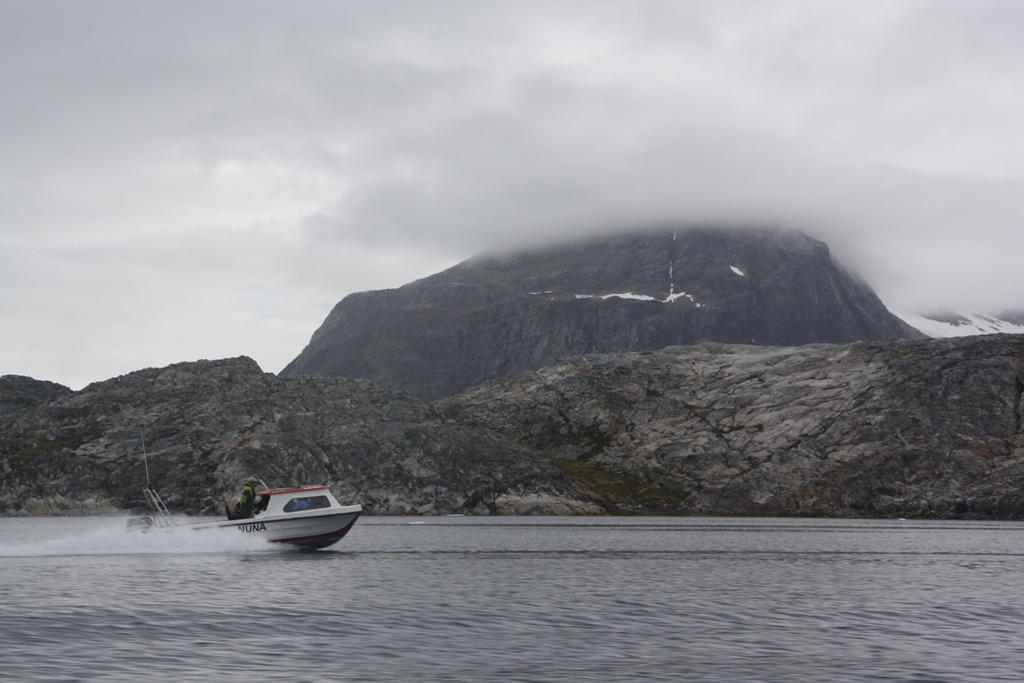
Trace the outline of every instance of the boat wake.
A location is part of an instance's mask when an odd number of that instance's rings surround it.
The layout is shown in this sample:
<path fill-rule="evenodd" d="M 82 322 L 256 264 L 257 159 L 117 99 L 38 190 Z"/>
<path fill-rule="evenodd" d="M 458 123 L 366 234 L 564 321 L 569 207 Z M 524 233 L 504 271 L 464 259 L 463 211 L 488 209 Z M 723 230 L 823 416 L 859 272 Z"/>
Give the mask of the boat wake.
<path fill-rule="evenodd" d="M 0 557 L 25 557 L 107 555 L 245 553 L 272 552 L 280 549 L 266 540 L 251 534 L 243 534 L 234 529 L 212 529 L 199 533 L 187 527 L 151 530 L 145 533 L 127 530 L 124 518 L 111 518 L 103 525 L 57 537 L 35 540 L 30 540 L 0 545 Z"/>

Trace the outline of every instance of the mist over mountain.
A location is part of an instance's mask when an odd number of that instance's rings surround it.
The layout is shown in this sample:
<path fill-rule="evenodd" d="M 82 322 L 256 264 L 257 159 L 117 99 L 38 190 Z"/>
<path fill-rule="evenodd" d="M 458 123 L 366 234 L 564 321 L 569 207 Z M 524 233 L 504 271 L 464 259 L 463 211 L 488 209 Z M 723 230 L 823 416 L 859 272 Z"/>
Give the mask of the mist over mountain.
<path fill-rule="evenodd" d="M 800 232 L 772 228 L 720 229 L 690 227 L 630 232 L 508 254 L 480 256 L 400 288 L 351 294 L 337 304 L 300 355 L 281 372 L 281 376 L 320 375 L 371 379 L 384 387 L 405 390 L 429 400 L 452 395 L 466 388 L 511 373 L 535 369 L 573 355 L 657 350 L 667 346 L 714 342 L 788 346 L 924 336 L 889 312 L 869 286 L 850 275 L 831 255 L 827 245 Z"/>

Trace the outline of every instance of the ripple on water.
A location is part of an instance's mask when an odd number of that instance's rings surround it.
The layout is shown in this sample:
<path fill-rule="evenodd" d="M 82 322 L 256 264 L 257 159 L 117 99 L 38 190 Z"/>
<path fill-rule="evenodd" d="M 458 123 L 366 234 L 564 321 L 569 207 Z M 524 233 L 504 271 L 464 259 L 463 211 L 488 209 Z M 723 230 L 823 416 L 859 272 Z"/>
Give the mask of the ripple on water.
<path fill-rule="evenodd" d="M 209 680 L 247 674 L 298 681 L 679 681 L 1011 681 L 1024 667 L 1018 636 L 1024 623 L 1024 560 L 1018 548 L 1022 525 L 766 520 L 424 520 L 423 524 L 368 517 L 333 552 L 293 553 L 236 543 L 236 536 L 213 545 L 188 539 L 129 539 L 108 520 L 75 520 L 0 520 L 0 627 L 4 672 L 14 680 Z"/>

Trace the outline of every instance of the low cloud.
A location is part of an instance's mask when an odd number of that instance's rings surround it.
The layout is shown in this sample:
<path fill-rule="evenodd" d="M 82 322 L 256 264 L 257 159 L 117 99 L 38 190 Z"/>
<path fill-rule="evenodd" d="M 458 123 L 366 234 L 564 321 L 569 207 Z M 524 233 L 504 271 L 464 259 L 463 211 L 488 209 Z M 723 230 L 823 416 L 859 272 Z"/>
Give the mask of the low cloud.
<path fill-rule="evenodd" d="M 896 310 L 1024 308 L 1024 132 L 1024 6 L 1004 1 L 899 3 L 715 2 L 661 2 L 282 4 L 226 1 L 190 5 L 10 2 L 0 7 L 0 83 L 7 94 L 0 116 L 0 274 L 1 372 L 17 372 L 75 384 L 173 360 L 248 354 L 274 372 L 295 355 L 334 303 L 349 292 L 404 284 L 482 251 L 649 225 L 758 224 L 793 226 L 825 241 Z"/>

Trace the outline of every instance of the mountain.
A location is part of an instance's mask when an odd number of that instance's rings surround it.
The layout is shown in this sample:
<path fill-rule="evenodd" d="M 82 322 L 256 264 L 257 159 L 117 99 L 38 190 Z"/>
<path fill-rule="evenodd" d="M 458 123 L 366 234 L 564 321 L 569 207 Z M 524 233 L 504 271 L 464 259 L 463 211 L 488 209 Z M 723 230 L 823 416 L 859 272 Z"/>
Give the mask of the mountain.
<path fill-rule="evenodd" d="M 283 379 L 261 371 L 253 360 L 244 358 L 176 364 L 164 368 L 143 370 L 92 385 L 76 392 L 60 385 L 17 376 L 0 376 L 0 514 L 93 513 L 144 507 L 142 489 L 146 483 L 145 447 L 152 483 L 172 508 L 194 514 L 220 514 L 225 501 L 237 497 L 243 478 L 256 474 L 274 487 L 329 483 L 340 501 L 361 503 L 368 512 L 389 514 L 464 513 L 468 514 L 593 513 L 599 509 L 574 490 L 559 470 L 491 431 L 457 425 L 421 400 L 404 393 L 385 390 L 365 380 L 334 378 Z"/>
<path fill-rule="evenodd" d="M 397 289 L 351 294 L 337 304 L 300 355 L 280 373 L 284 378 L 310 375 L 367 378 L 387 388 L 401 389 L 428 400 L 445 397 L 496 377 L 537 368 L 577 354 L 651 351 L 672 345 L 695 344 L 707 341 L 769 345 L 795 345 L 923 336 L 890 313 L 868 286 L 850 276 L 831 256 L 827 245 L 798 232 L 773 229 L 719 230 L 690 228 L 627 233 L 505 255 L 478 257 Z"/>
<path fill-rule="evenodd" d="M 578 488 L 619 512 L 705 514 L 1021 518 L 1024 504 L 1024 335 L 994 335 L 940 340 L 867 342 L 789 348 L 710 344 L 651 352 L 573 357 L 545 368 L 496 380 L 434 404 L 458 423 L 493 430 L 563 469 Z"/>
<path fill-rule="evenodd" d="M 360 503 L 372 514 L 593 514 L 597 513 L 799 515 L 964 518 L 1020 518 L 1024 513 L 1024 351 L 1022 334 L 948 339 L 899 340 L 779 347 L 709 343 L 643 352 L 575 356 L 537 370 L 503 377 L 433 404 L 362 380 L 316 377 L 278 378 L 246 358 L 179 364 L 132 373 L 77 390 L 24 377 L 0 376 L 0 514 L 96 513 L 142 507 L 143 435 L 153 484 L 176 511 L 217 514 L 251 473 L 279 486 L 329 482 L 340 501 Z"/>

